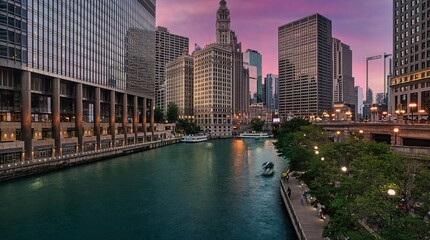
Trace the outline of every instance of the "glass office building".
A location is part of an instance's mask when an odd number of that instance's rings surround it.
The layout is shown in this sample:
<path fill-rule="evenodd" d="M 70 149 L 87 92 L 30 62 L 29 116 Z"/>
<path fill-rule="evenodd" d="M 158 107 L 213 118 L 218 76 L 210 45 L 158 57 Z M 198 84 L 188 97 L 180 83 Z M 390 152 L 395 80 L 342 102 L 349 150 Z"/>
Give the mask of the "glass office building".
<path fill-rule="evenodd" d="M 155 0 L 58 1 L 52 0 L 7 0 L 0 2 L 0 151 L 0 163 L 88 151 L 143 142 L 150 139 L 146 134 L 147 130 L 153 130 L 155 36 Z M 146 127 L 147 115 L 150 125 Z"/>

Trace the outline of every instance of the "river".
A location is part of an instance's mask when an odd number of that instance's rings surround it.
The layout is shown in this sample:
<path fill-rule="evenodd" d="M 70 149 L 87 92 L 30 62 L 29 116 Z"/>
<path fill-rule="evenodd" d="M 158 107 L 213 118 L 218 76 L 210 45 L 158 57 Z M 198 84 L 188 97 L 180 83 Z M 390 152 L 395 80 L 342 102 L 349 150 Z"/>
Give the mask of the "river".
<path fill-rule="evenodd" d="M 259 140 L 249 139 L 224 139 L 192 144 L 182 143 L 67 169 L 0 183 L 0 239 L 203 239 L 289 239 L 293 240 L 297 238 L 279 194 L 279 176 L 286 163 L 275 152 L 272 139 Z M 266 161 L 274 161 L 276 174 L 272 177 L 261 177 L 261 164 Z"/>

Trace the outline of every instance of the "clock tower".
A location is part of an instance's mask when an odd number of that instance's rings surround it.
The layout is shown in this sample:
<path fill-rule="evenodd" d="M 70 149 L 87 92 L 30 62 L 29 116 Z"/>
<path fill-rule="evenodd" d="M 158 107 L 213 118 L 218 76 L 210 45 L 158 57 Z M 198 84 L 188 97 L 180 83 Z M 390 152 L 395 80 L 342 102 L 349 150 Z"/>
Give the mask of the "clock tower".
<path fill-rule="evenodd" d="M 217 42 L 215 43 L 222 44 L 230 44 L 231 42 L 230 21 L 230 13 L 226 5 L 227 5 L 226 1 L 225 0 L 221 0 L 219 8 L 217 12 L 216 30 L 216 34 Z"/>

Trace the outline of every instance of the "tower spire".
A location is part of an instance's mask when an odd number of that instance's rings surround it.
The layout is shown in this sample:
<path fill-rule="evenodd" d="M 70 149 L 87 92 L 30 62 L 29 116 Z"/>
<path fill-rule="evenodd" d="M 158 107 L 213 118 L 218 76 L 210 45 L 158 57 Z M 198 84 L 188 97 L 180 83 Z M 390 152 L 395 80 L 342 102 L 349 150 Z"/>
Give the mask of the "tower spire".
<path fill-rule="evenodd" d="M 217 43 L 224 44 L 229 44 L 230 42 L 230 13 L 226 5 L 227 4 L 225 0 L 220 0 L 220 5 L 218 10 L 217 11 L 216 31 L 217 37 Z"/>

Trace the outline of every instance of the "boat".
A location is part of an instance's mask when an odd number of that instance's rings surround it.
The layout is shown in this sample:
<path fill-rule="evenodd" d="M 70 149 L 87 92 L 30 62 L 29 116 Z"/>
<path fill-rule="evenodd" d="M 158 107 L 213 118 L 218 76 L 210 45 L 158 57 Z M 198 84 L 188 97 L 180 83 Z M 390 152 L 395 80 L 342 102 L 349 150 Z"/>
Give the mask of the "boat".
<path fill-rule="evenodd" d="M 274 163 L 272 162 L 266 162 L 262 164 L 263 170 L 262 174 L 260 175 L 265 176 L 273 176 L 274 174 Z"/>
<path fill-rule="evenodd" d="M 183 136 L 183 137 L 181 141 L 183 142 L 192 143 L 203 142 L 208 140 L 208 136 L 205 134 L 189 134 L 191 135 L 187 135 Z"/>
<path fill-rule="evenodd" d="M 242 133 L 238 136 L 241 138 L 252 138 L 256 139 L 261 138 L 265 138 L 269 137 L 268 133 L 264 132 L 258 132 L 252 131 L 254 132 L 248 132 Z"/>

